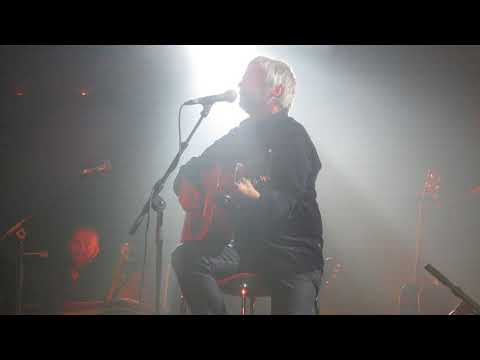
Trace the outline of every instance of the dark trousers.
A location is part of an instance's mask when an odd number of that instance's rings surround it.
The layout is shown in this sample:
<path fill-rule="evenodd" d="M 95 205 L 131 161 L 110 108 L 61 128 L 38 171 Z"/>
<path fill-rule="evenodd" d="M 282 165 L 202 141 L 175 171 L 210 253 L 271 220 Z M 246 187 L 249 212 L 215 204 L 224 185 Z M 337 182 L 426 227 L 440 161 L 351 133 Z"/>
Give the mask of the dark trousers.
<path fill-rule="evenodd" d="M 223 293 L 217 284 L 216 280 L 241 272 L 249 272 L 249 269 L 241 265 L 240 256 L 236 248 L 231 244 L 219 247 L 202 241 L 193 241 L 177 246 L 172 255 L 172 266 L 176 274 L 180 287 L 192 314 L 226 314 L 226 309 Z M 315 314 L 315 302 L 318 295 L 322 274 L 320 270 L 310 273 L 285 275 L 276 277 L 271 275 L 262 278 L 267 285 L 271 295 L 271 315 L 308 315 Z"/>

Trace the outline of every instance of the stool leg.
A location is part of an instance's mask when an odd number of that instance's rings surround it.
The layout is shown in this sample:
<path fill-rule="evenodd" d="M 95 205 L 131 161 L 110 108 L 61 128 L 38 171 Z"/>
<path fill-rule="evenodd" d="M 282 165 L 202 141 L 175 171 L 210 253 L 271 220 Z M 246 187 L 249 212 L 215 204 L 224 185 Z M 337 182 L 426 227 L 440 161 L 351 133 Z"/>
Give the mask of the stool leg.
<path fill-rule="evenodd" d="M 180 302 L 180 315 L 186 315 L 187 309 L 186 309 L 187 307 L 185 299 L 183 295 L 181 295 Z"/>
<path fill-rule="evenodd" d="M 250 314 L 253 315 L 255 314 L 255 306 L 256 298 L 255 296 L 251 296 L 250 299 Z"/>
<path fill-rule="evenodd" d="M 316 297 L 314 303 L 315 315 L 319 315 L 320 313 L 319 308 L 318 297 Z"/>
<path fill-rule="evenodd" d="M 241 293 L 241 315 L 246 315 L 246 301 L 248 294 L 248 286 L 245 282 L 242 286 Z"/>

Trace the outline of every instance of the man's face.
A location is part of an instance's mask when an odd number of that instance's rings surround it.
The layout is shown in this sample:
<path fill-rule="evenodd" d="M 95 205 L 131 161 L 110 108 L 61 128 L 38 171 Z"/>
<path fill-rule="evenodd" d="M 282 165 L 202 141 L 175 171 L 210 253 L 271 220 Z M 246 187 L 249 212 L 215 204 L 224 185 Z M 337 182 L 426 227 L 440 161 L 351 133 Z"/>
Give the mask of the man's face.
<path fill-rule="evenodd" d="M 69 249 L 72 260 L 73 266 L 77 269 L 79 269 L 87 264 L 93 260 L 98 255 L 100 250 L 99 245 L 99 238 L 98 234 L 95 230 L 86 228 L 80 228 L 75 231 L 73 236 L 69 242 Z"/>
<path fill-rule="evenodd" d="M 257 64 L 250 64 L 247 69 L 239 85 L 240 100 L 239 103 L 240 107 L 251 116 L 262 112 L 265 107 L 267 102 L 266 75 L 265 71 Z"/>

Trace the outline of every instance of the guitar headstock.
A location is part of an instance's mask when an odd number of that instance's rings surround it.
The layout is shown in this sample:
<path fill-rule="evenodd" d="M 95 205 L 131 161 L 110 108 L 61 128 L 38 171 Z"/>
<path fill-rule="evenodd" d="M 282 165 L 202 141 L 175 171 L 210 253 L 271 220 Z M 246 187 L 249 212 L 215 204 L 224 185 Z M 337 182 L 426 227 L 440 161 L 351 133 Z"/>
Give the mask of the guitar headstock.
<path fill-rule="evenodd" d="M 433 200 L 438 200 L 439 196 L 440 186 L 440 175 L 435 170 L 429 169 L 428 168 L 424 183 L 422 194 L 423 199 L 426 195 L 430 196 Z"/>
<path fill-rule="evenodd" d="M 121 258 L 123 261 L 127 261 L 130 253 L 130 250 L 129 243 L 124 243 L 120 245 L 120 254 Z"/>

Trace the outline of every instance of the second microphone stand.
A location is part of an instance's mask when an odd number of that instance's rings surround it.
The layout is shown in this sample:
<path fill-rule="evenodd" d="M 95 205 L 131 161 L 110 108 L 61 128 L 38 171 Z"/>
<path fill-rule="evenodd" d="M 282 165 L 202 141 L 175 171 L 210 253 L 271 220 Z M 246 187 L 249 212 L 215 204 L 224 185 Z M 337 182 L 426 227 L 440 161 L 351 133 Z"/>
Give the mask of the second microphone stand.
<path fill-rule="evenodd" d="M 189 135 L 185 142 L 180 142 L 180 148 L 164 175 L 155 183 L 150 196 L 144 205 L 142 210 L 135 220 L 129 231 L 129 235 L 133 236 L 136 232 L 146 216 L 149 212 L 150 207 L 157 213 L 157 217 L 155 233 L 156 251 L 155 301 L 155 313 L 160 315 L 160 301 L 162 262 L 163 244 L 162 231 L 164 210 L 165 210 L 167 204 L 160 194 L 163 189 L 168 178 L 178 165 L 181 157 L 187 148 L 192 137 L 204 118 L 206 118 L 211 110 L 212 104 L 205 104 L 202 111 L 199 119 Z M 140 290 L 141 292 L 143 288 L 143 283 Z"/>

